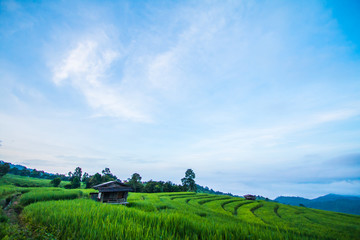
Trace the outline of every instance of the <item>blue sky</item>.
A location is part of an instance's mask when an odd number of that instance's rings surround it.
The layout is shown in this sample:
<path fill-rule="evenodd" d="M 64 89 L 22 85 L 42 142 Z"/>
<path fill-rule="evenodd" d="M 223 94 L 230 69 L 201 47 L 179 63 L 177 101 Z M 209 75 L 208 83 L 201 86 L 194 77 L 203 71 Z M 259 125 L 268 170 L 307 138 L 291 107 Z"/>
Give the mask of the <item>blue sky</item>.
<path fill-rule="evenodd" d="M 356 26 L 360 25 L 359 1 L 347 1 L 345 5 L 339 1 L 89 1 L 0 1 L 0 159 L 51 172 L 66 173 L 78 166 L 91 174 L 108 167 L 121 179 L 125 179 L 135 172 L 140 173 L 144 180 L 170 180 L 178 184 L 188 168 L 195 170 L 197 183 L 217 190 L 239 194 L 253 193 L 273 198 L 280 195 L 314 197 L 329 193 L 360 195 L 360 32 Z"/>

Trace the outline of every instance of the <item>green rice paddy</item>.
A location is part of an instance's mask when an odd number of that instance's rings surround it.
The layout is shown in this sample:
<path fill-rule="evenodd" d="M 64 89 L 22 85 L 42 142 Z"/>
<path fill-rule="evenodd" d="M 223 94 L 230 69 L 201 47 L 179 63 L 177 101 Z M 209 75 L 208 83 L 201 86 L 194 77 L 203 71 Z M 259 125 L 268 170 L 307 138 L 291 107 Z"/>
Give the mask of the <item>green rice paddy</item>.
<path fill-rule="evenodd" d="M 156 194 L 136 193 L 129 193 L 128 206 L 104 204 L 88 199 L 88 193 L 94 190 L 79 189 L 71 190 L 50 187 L 30 188 L 26 192 L 23 188 L 7 185 L 1 185 L 0 192 L 2 197 L 20 193 L 18 203 L 24 207 L 20 215 L 21 222 L 35 233 L 40 228 L 49 239 L 178 239 L 279 239 L 335 239 L 360 239 L 360 216 L 325 211 L 285 205 L 274 202 L 245 200 L 241 198 L 206 194 L 186 193 L 160 193 Z"/>

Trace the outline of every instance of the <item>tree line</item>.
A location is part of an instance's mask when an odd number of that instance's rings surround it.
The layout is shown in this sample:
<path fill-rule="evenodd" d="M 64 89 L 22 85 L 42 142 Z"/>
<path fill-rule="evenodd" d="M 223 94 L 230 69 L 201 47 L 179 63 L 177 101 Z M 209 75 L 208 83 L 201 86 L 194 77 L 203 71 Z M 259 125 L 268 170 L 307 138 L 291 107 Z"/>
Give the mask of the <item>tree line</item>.
<path fill-rule="evenodd" d="M 70 182 L 63 187 L 67 189 L 73 189 L 80 188 L 82 184 L 87 188 L 91 188 L 96 185 L 110 181 L 119 180 L 110 170 L 109 168 L 106 168 L 99 173 L 92 175 L 87 173 L 83 173 L 80 167 L 75 168 L 74 172 L 70 171 L 67 175 L 61 174 L 52 174 L 34 169 L 29 169 L 23 166 L 17 167 L 1 161 L 0 164 L 0 177 L 1 177 L 8 173 L 18 175 L 46 179 L 50 179 L 53 186 L 58 187 L 62 181 L 68 181 Z M 188 169 L 185 173 L 185 177 L 181 179 L 182 184 L 176 184 L 169 181 L 158 181 L 150 180 L 146 182 L 141 182 L 142 178 L 139 173 L 135 173 L 123 183 L 124 183 L 132 188 L 134 192 L 154 193 L 163 192 L 172 192 L 197 191 L 197 186 L 195 182 L 195 174 L 192 169 Z"/>
<path fill-rule="evenodd" d="M 60 174 L 56 173 L 57 174 L 48 173 L 43 171 L 39 171 L 35 169 L 28 169 L 27 167 L 23 166 L 16 166 L 6 162 L 0 161 L 0 177 L 1 177 L 7 173 L 17 175 L 30 177 L 43 179 L 47 179 L 51 180 L 52 179 L 59 178 L 63 181 L 69 181 L 69 177 L 64 174 Z"/>

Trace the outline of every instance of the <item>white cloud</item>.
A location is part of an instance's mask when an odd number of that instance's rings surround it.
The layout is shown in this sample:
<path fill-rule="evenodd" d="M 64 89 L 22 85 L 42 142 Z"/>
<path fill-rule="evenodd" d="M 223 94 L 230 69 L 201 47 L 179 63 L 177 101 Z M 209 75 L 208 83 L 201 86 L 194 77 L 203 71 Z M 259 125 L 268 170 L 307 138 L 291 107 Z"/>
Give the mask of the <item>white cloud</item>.
<path fill-rule="evenodd" d="M 148 122 L 152 119 L 146 113 L 142 112 L 141 102 L 133 95 L 123 92 L 121 85 L 112 85 L 106 82 L 106 76 L 111 68 L 113 63 L 120 57 L 120 53 L 108 47 L 104 46 L 107 42 L 103 43 L 91 40 L 79 42 L 76 48 L 70 50 L 66 56 L 54 69 L 53 81 L 58 85 L 62 83 L 66 80 L 70 80 L 71 85 L 82 93 L 91 107 L 97 110 L 95 116 L 107 116 L 126 119 L 134 121 L 144 122 Z"/>

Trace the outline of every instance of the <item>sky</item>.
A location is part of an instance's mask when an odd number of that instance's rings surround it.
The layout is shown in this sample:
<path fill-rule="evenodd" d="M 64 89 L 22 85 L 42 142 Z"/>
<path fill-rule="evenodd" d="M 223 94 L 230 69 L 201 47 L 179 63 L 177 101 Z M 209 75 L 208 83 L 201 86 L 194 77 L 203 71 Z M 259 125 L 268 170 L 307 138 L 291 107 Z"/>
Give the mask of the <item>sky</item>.
<path fill-rule="evenodd" d="M 110 1 L 16 1 L 0 0 L 0 160 L 54 173 L 67 173 L 79 166 L 86 172 L 93 174 L 107 167 L 123 181 L 136 172 L 142 176 L 144 181 L 155 180 L 171 181 L 178 184 L 188 168 L 194 169 L 197 184 L 221 191 L 241 195 L 249 193 L 272 198 L 279 196 L 298 196 L 313 198 L 330 193 L 360 196 L 360 29 L 360 4 L 358 0 L 339 1 Z"/>

